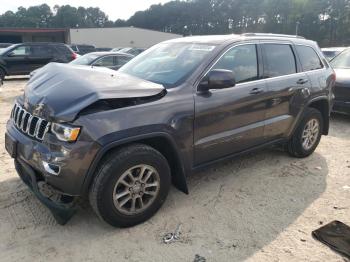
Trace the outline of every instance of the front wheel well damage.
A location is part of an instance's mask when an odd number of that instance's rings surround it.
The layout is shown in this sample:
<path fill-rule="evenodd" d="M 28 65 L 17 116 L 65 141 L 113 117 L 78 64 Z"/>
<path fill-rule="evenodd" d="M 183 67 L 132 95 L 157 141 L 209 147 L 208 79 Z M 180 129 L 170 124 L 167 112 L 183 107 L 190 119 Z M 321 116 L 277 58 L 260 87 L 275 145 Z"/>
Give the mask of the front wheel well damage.
<path fill-rule="evenodd" d="M 167 160 L 171 170 L 172 182 L 175 187 L 186 194 L 188 194 L 188 189 L 186 179 L 186 175 L 183 166 L 183 164 L 173 144 L 167 138 L 160 136 L 148 138 L 137 140 L 123 144 L 114 146 L 108 149 L 99 160 L 97 166 L 110 156 L 113 151 L 121 150 L 125 147 L 129 146 L 133 144 L 142 144 L 147 145 L 155 149 L 161 153 Z M 94 179 L 94 174 L 91 180 L 89 180 L 89 189 Z M 96 170 L 99 168 L 97 167 L 94 169 Z"/>
<path fill-rule="evenodd" d="M 329 131 L 329 114 L 330 116 L 329 104 L 327 100 L 326 99 L 322 99 L 313 102 L 308 105 L 308 107 L 314 108 L 321 112 L 324 122 L 323 130 L 322 134 L 324 135 L 328 135 Z"/>

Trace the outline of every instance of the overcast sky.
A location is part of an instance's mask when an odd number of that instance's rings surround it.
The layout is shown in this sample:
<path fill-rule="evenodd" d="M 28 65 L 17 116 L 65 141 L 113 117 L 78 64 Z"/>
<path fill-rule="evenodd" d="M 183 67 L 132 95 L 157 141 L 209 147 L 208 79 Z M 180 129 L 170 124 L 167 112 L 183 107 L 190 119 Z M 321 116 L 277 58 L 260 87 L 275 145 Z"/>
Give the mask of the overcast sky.
<path fill-rule="evenodd" d="M 143 10 L 147 9 L 150 5 L 168 2 L 171 0 L 98 0 L 100 1 L 94 0 L 47 0 L 43 1 L 33 0 L 16 0 L 12 2 L 12 0 L 1 0 L 0 7 L 0 15 L 9 10 L 16 11 L 19 6 L 27 7 L 35 5 L 39 5 L 45 3 L 52 7 L 57 4 L 62 5 L 68 4 L 76 7 L 80 6 L 89 7 L 98 7 L 108 15 L 110 20 L 116 21 L 119 18 L 126 19 L 133 15 L 137 11 Z"/>

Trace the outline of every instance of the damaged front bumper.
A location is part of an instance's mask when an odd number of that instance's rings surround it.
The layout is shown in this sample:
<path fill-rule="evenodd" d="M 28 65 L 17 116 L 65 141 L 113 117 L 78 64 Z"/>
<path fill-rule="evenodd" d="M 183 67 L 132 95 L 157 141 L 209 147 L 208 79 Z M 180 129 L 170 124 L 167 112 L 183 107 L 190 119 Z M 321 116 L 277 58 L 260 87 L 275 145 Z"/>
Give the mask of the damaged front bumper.
<path fill-rule="evenodd" d="M 51 190 L 51 194 L 47 189 L 45 194 L 39 187 L 39 181 L 45 183 L 38 177 L 36 172 L 33 168 L 28 165 L 23 161 L 17 159 L 13 162 L 15 162 L 15 167 L 18 174 L 22 180 L 32 191 L 35 195 L 40 201 L 42 203 L 49 209 L 56 220 L 59 224 L 63 225 L 67 223 L 76 211 L 76 201 L 74 198 L 70 199 L 67 203 L 55 201 L 50 199 L 50 196 L 57 195 L 62 196 L 61 194 L 48 185 L 46 183 L 48 189 Z"/>
<path fill-rule="evenodd" d="M 84 190 L 83 185 L 88 168 L 97 151 L 97 147 L 94 143 L 84 140 L 71 144 L 65 143 L 55 140 L 52 134 L 47 134 L 45 141 L 38 141 L 28 136 L 17 129 L 12 120 L 8 120 L 5 138 L 5 146 L 7 151 L 14 160 L 16 169 L 23 182 L 29 186 L 29 187 L 40 201 L 49 208 L 58 223 L 63 225 L 72 217 L 76 210 L 76 203 L 78 198 L 83 195 Z"/>

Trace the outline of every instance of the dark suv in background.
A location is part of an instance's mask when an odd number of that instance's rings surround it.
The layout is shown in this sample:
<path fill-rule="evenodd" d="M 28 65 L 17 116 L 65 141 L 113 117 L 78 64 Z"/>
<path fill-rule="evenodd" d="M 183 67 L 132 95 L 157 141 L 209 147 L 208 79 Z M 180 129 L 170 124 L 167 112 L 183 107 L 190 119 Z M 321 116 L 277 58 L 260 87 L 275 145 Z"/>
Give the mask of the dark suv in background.
<path fill-rule="evenodd" d="M 290 155 L 301 158 L 312 154 L 320 142 L 321 136 L 328 134 L 333 95 L 332 91 L 335 81 L 335 74 L 315 42 L 292 36 L 261 34 L 189 37 L 166 41 L 147 50 L 126 64 L 117 72 L 103 68 L 93 69 L 52 63 L 45 67 L 30 79 L 23 95 L 17 99 L 8 122 L 5 140 L 7 151 L 15 160 L 16 169 L 23 181 L 29 185 L 40 200 L 51 209 L 60 223 L 65 223 L 71 215 L 75 199 L 88 195 L 92 207 L 98 216 L 113 226 L 132 226 L 147 220 L 159 209 L 166 199 L 171 183 L 184 192 L 188 193 L 186 178 L 189 174 L 212 163 L 277 143 L 285 146 Z"/>
<path fill-rule="evenodd" d="M 5 76 L 18 75 L 27 75 L 32 71 L 45 65 L 51 62 L 66 63 L 71 61 L 75 59 L 76 55 L 69 46 L 62 43 L 23 43 L 19 44 L 16 44 L 9 47 L 0 51 L 0 78 L 4 79 Z"/>

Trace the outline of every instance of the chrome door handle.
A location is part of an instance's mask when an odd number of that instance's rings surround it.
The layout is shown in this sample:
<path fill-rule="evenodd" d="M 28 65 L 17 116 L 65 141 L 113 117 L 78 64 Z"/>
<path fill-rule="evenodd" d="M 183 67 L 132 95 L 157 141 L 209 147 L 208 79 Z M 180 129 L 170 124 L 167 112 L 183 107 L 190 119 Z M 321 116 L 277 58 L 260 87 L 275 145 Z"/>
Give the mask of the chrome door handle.
<path fill-rule="evenodd" d="M 297 82 L 297 84 L 302 85 L 308 83 L 309 80 L 307 79 L 299 79 Z"/>

